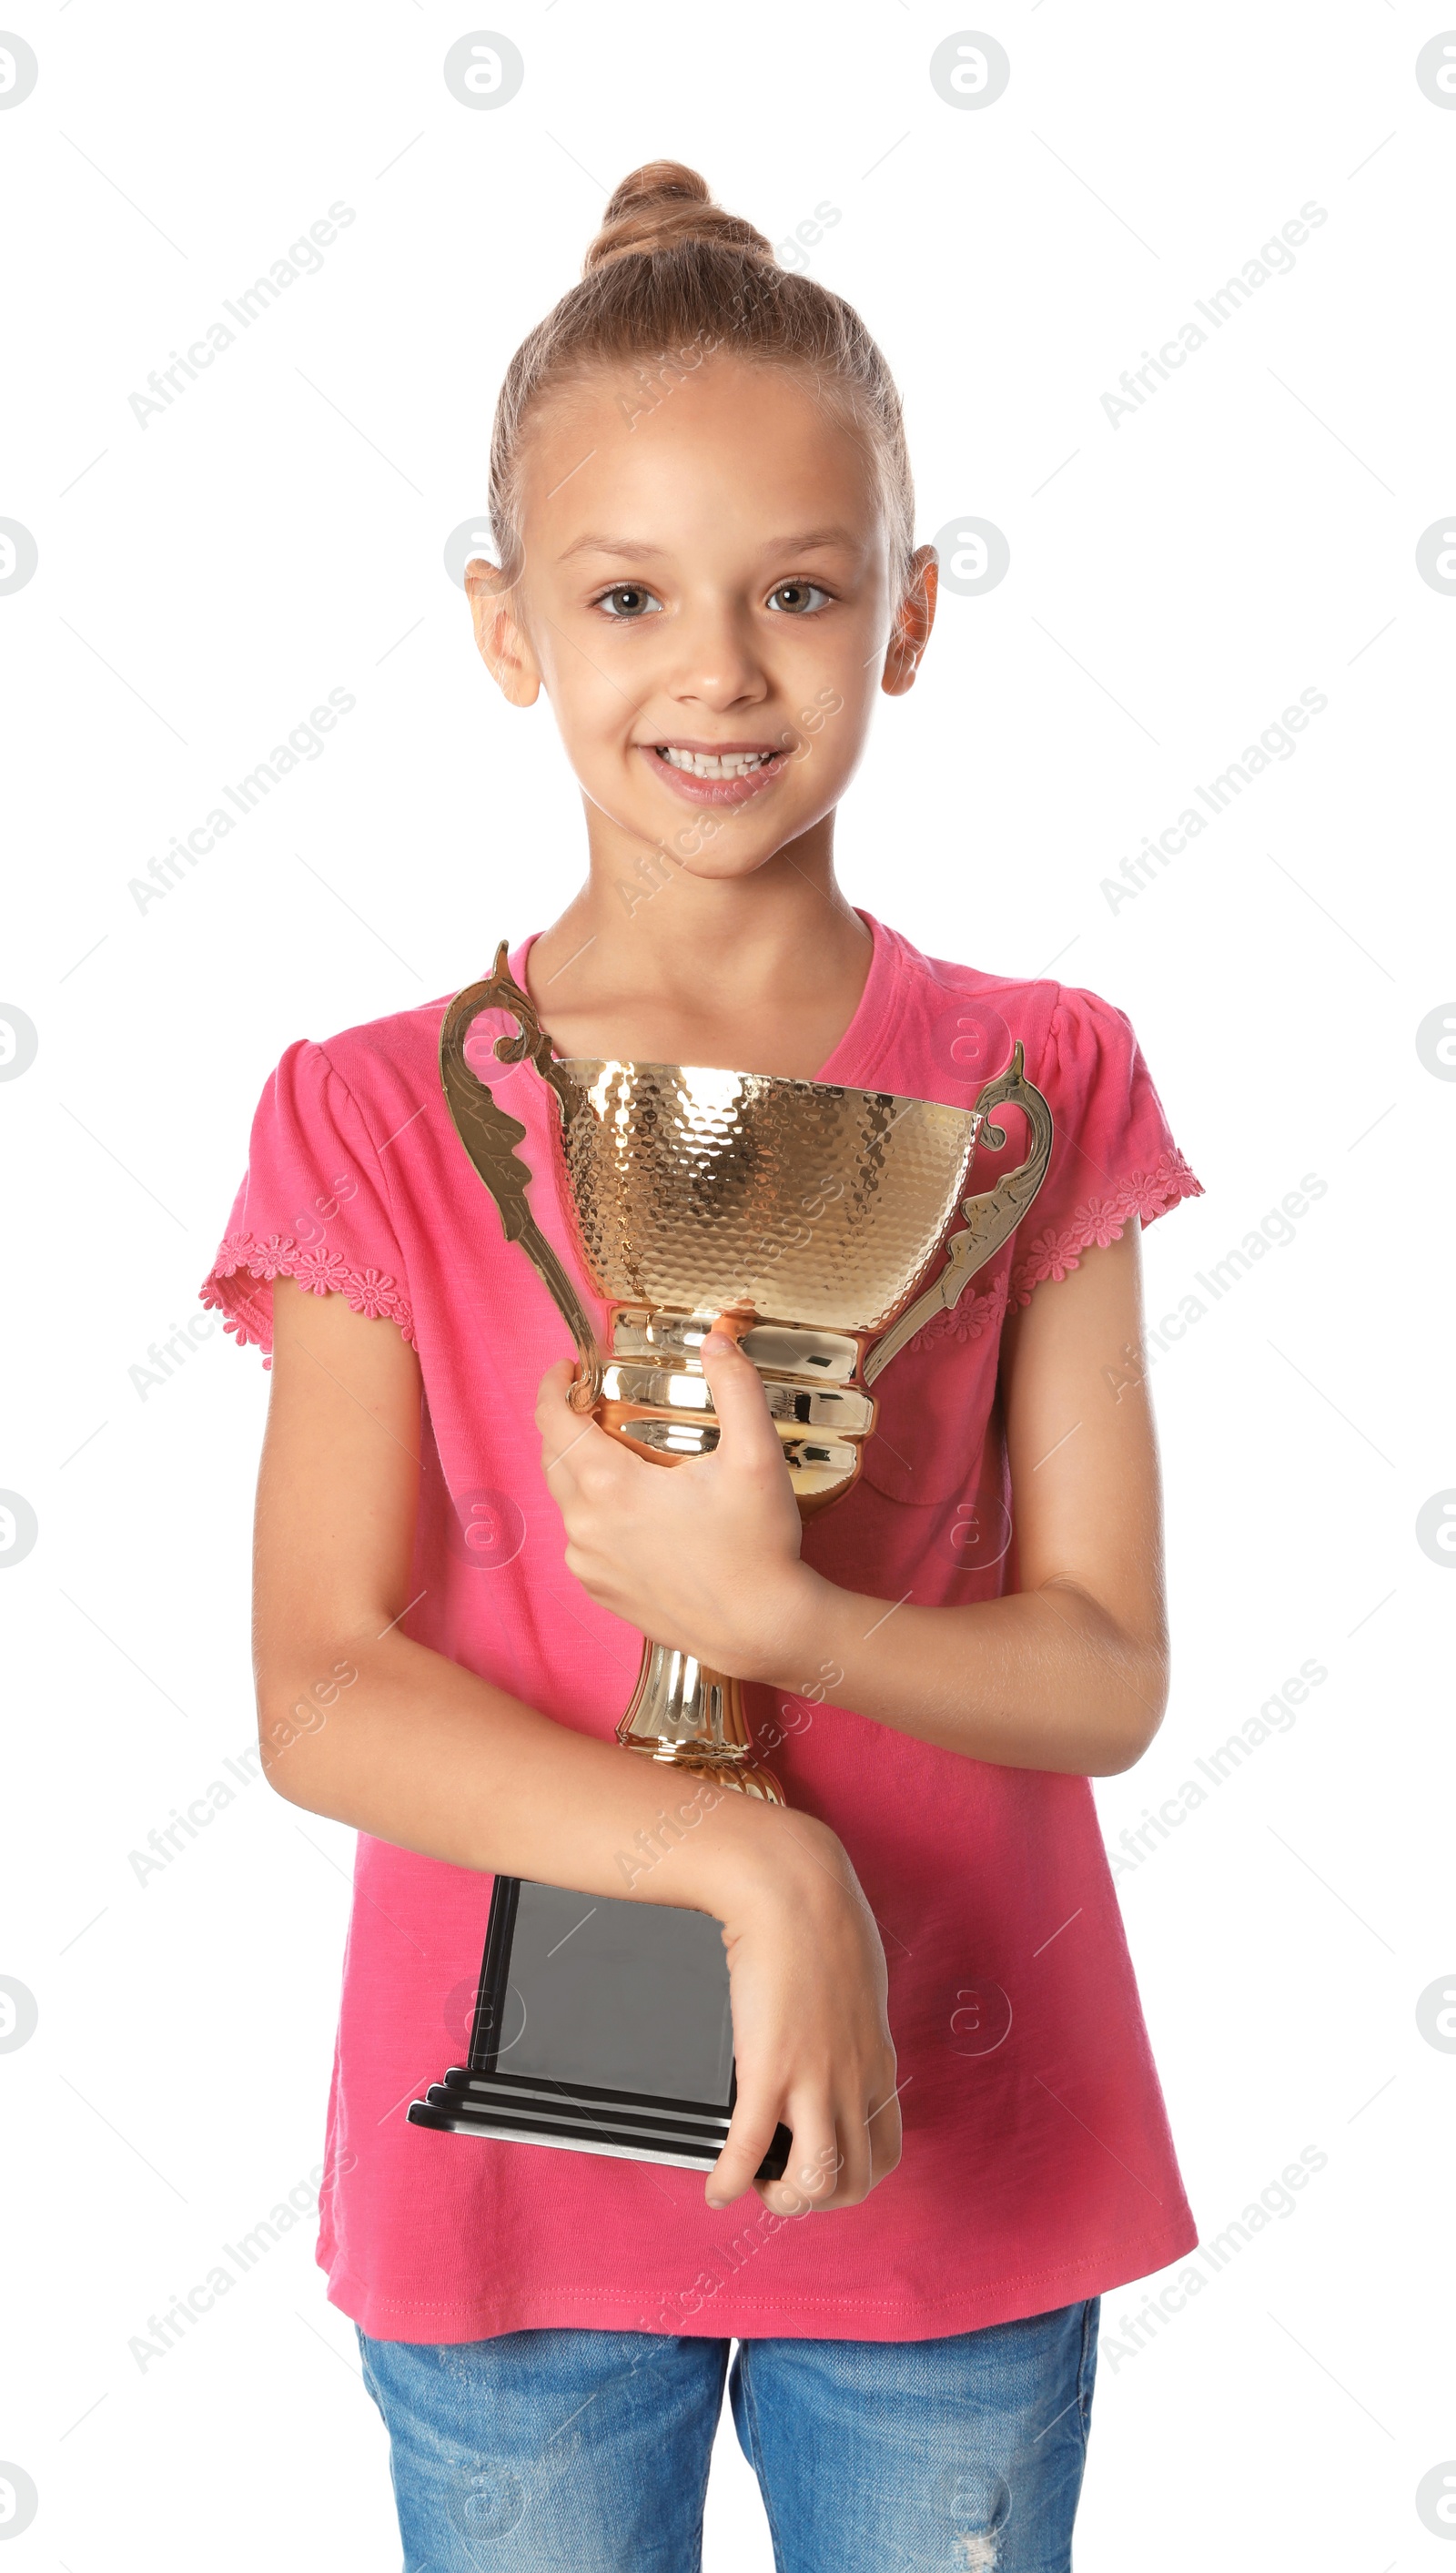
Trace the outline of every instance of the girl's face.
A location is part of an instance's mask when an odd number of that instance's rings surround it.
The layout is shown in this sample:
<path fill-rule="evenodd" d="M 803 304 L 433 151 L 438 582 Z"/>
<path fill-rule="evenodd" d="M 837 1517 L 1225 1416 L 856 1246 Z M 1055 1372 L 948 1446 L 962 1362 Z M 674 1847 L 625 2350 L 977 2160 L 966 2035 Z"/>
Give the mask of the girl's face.
<path fill-rule="evenodd" d="M 905 599 L 893 596 L 887 533 L 871 463 L 858 439 L 837 425 L 794 373 L 717 359 L 649 383 L 626 371 L 598 374 L 541 413 L 530 426 L 523 483 L 524 566 L 514 590 L 504 593 L 481 560 L 466 571 L 480 650 L 511 703 L 529 704 L 544 687 L 586 802 L 593 856 L 638 860 L 644 842 L 706 879 L 748 876 L 832 812 L 858 764 L 876 691 L 908 689 L 934 615 L 935 551 L 918 551 Z"/>

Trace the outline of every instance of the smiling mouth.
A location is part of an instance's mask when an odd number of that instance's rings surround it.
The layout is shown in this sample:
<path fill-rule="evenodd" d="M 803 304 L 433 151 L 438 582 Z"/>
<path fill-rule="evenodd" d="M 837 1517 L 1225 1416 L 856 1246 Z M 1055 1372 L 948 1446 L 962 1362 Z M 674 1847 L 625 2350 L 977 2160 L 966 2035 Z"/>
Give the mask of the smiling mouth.
<path fill-rule="evenodd" d="M 715 753 L 667 744 L 656 744 L 651 746 L 657 758 L 681 774 L 712 780 L 731 781 L 755 774 L 783 755 L 779 749 L 754 748 L 742 750 L 730 749 Z"/>

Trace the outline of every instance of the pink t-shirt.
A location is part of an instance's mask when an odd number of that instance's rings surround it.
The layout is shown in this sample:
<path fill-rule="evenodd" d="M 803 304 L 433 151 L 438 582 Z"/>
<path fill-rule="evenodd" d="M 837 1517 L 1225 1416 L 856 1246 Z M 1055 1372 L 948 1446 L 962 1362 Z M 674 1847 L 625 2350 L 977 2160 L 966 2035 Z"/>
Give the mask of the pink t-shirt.
<path fill-rule="evenodd" d="M 897 2340 L 959 2333 L 1090 2296 L 1162 2267 L 1195 2243 L 1088 1780 L 977 1762 L 838 1708 L 752 1688 L 749 1697 L 791 1803 L 821 1816 L 843 1838 L 882 1929 L 905 2125 L 902 2165 L 860 2207 L 825 2218 L 779 2219 L 752 2196 L 712 2214 L 697 2173 L 410 2127 L 406 2105 L 463 2056 L 493 1880 L 360 1836 L 331 2101 L 319 2254 L 335 2302 L 374 2337 L 448 2343 L 541 2325 Z M 448 997 L 285 1052 L 259 1103 L 247 1176 L 204 1295 L 246 1339 L 271 1346 L 271 1291 L 236 1274 L 288 1275 L 397 1325 L 418 1351 L 425 1402 L 409 1635 L 577 1730 L 610 1740 L 637 1675 L 640 1637 L 589 1598 L 564 1567 L 562 1522 L 542 1474 L 533 1410 L 539 1376 L 569 1349 L 561 1318 L 464 1156 L 440 1093 L 436 1043 Z M 1051 1173 L 1019 1232 L 950 1314 L 940 1313 L 886 1368 L 859 1484 L 805 1530 L 804 1555 L 838 1583 L 884 1600 L 959 1605 L 1016 1588 L 1015 1543 L 997 1380 L 1002 1318 L 1095 1245 L 1201 1191 L 1172 1139 L 1126 1017 L 1093 995 L 1046 981 L 1014 982 L 929 958 L 868 919 L 875 955 L 858 1011 L 820 1079 L 969 1106 L 1020 1040 L 1057 1123 Z M 476 1037 L 471 1056 L 526 1132 L 532 1209 L 604 1329 L 551 1177 L 552 1096 L 529 1064 L 504 1072 Z M 1022 1117 L 1008 1112 L 1005 1152 L 977 1154 L 976 1189 L 1023 1156 Z"/>

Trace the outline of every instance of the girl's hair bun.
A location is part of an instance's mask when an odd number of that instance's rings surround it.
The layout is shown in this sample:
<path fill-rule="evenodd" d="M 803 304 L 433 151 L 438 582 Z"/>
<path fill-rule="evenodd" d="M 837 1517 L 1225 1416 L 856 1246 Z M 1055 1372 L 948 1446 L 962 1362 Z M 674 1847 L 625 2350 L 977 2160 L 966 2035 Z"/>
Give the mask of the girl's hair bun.
<path fill-rule="evenodd" d="M 610 199 L 599 230 L 585 255 L 583 277 L 628 253 L 653 254 L 690 242 L 717 245 L 774 264 L 773 246 L 754 226 L 716 205 L 702 176 L 679 163 L 661 161 L 641 166 L 620 183 Z"/>

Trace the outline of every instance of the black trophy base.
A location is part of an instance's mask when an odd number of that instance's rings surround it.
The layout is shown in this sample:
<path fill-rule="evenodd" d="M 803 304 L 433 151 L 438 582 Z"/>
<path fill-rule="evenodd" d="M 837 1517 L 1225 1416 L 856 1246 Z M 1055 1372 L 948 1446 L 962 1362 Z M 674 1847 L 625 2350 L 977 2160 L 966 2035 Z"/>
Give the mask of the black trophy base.
<path fill-rule="evenodd" d="M 714 2164 L 726 2140 L 735 2098 L 727 1967 L 717 1924 L 703 1915 L 496 1878 L 467 2064 L 453 2068 L 408 2108 L 408 2122 L 424 2129 L 702 2170 Z M 756 2176 L 782 2177 L 793 2139 L 781 2125 Z"/>

